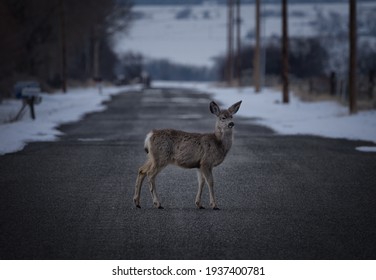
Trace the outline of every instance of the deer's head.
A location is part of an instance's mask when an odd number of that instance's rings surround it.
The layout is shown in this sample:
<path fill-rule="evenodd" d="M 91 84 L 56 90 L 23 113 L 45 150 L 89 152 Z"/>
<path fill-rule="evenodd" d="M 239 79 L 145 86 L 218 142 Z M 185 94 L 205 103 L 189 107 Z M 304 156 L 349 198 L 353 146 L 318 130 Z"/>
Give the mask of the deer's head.
<path fill-rule="evenodd" d="M 236 103 L 231 106 L 226 110 L 221 110 L 217 104 L 213 101 L 210 104 L 210 109 L 211 113 L 217 116 L 216 129 L 223 133 L 230 130 L 234 127 L 233 116 L 239 109 L 242 101 L 240 101 Z"/>

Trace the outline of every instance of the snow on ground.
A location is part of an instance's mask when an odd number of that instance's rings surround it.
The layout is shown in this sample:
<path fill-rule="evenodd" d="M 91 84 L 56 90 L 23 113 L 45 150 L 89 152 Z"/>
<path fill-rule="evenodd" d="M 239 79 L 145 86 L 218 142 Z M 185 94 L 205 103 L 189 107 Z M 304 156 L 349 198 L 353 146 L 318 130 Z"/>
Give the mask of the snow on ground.
<path fill-rule="evenodd" d="M 290 96 L 291 102 L 287 105 L 281 103 L 281 93 L 271 89 L 265 89 L 260 93 L 255 93 L 252 88 L 248 87 L 240 89 L 219 87 L 209 83 L 171 82 L 154 82 L 153 87 L 182 87 L 195 89 L 199 92 L 207 92 L 213 94 L 213 99 L 227 107 L 240 100 L 243 101 L 238 115 L 251 118 L 258 123 L 269 127 L 281 134 L 304 134 L 335 138 L 345 138 L 353 140 L 363 140 L 370 141 L 376 144 L 376 110 L 361 112 L 351 117 L 348 113 L 348 109 L 334 102 L 303 102 L 293 95 Z M 43 102 L 36 106 L 36 120 L 32 120 L 27 112 L 19 122 L 3 123 L 4 120 L 9 120 L 11 115 L 15 116 L 21 105 L 20 100 L 5 100 L 0 106 L 0 155 L 20 150 L 29 142 L 36 141 L 55 141 L 62 133 L 55 128 L 61 124 L 80 120 L 86 113 L 106 110 L 103 101 L 109 100 L 111 96 L 120 92 L 137 88 L 138 87 L 105 87 L 101 96 L 96 88 L 76 89 L 71 90 L 66 94 L 61 93 L 51 94 L 43 94 Z M 376 145 L 374 146 L 358 147 L 357 150 L 363 152 L 376 152 Z"/>
<path fill-rule="evenodd" d="M 88 88 L 81 88 L 69 90 L 68 93 L 42 94 L 42 103 L 35 106 L 36 119 L 32 120 L 30 116 L 29 109 L 25 110 L 25 114 L 21 120 L 16 122 L 8 122 L 16 116 L 21 107 L 22 102 L 19 100 L 4 100 L 0 107 L 0 155 L 21 150 L 23 149 L 26 143 L 36 141 L 55 141 L 62 133 L 55 128 L 64 123 L 72 122 L 80 120 L 86 113 L 105 110 L 106 107 L 102 104 L 104 101 L 109 100 L 111 96 L 120 92 L 133 89 L 135 87 L 104 87 L 102 94 L 95 88 L 92 87 Z"/>
<path fill-rule="evenodd" d="M 359 112 L 357 115 L 349 115 L 348 108 L 341 105 L 333 101 L 317 102 L 304 102 L 290 93 L 290 104 L 281 104 L 282 96 L 280 92 L 270 89 L 265 89 L 260 93 L 255 93 L 252 87 L 247 87 L 240 89 L 219 87 L 206 83 L 155 82 L 152 86 L 161 87 L 182 87 L 193 88 L 199 91 L 209 92 L 213 94 L 213 99 L 219 101 L 225 106 L 229 106 L 242 99 L 242 104 L 238 114 L 245 117 L 255 118 L 257 123 L 270 127 L 278 133 L 291 135 L 300 134 L 314 135 L 333 138 L 344 138 L 352 140 L 364 140 L 376 143 L 376 110 Z M 357 150 L 367 152 L 373 151 L 376 152 L 376 146 L 374 147 L 363 147 Z"/>

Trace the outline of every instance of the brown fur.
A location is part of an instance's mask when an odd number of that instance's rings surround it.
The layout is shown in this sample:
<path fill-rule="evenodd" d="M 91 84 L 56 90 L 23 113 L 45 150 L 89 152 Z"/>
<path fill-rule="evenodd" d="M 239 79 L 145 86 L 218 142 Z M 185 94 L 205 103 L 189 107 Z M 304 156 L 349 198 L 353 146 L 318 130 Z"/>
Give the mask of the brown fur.
<path fill-rule="evenodd" d="M 136 183 L 134 201 L 136 207 L 140 207 L 140 192 L 143 181 L 146 176 L 148 176 L 149 186 L 155 208 L 162 208 L 156 193 L 155 184 L 155 178 L 160 171 L 169 164 L 173 164 L 185 168 L 196 168 L 200 171 L 198 173 L 199 189 L 196 198 L 196 207 L 203 208 L 201 204 L 201 195 L 204 182 L 208 183 L 210 198 L 210 206 L 214 209 L 218 209 L 214 196 L 213 183 L 212 168 L 222 163 L 231 147 L 233 136 L 233 126 L 232 117 L 239 109 L 241 101 L 231 106 L 226 110 L 221 111 L 216 103 L 211 102 L 210 107 L 210 111 L 217 116 L 217 121 L 214 133 L 199 134 L 170 129 L 154 130 L 147 135 L 145 142 L 145 150 L 148 154 L 148 158 L 144 165 L 140 167 Z"/>

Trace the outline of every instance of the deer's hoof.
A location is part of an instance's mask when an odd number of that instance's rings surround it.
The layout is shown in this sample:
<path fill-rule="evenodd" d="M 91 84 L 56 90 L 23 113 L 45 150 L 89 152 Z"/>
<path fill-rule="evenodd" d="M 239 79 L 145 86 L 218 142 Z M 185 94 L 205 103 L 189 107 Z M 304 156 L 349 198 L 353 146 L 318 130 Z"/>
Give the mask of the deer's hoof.
<path fill-rule="evenodd" d="M 205 209 L 205 207 L 201 206 L 200 205 L 199 209 Z"/>
<path fill-rule="evenodd" d="M 160 206 L 159 205 L 158 209 L 164 209 L 164 207 Z"/>
<path fill-rule="evenodd" d="M 141 206 L 140 205 L 136 205 L 136 208 L 141 208 Z"/>
<path fill-rule="evenodd" d="M 214 207 L 213 210 L 221 210 L 217 207 Z"/>

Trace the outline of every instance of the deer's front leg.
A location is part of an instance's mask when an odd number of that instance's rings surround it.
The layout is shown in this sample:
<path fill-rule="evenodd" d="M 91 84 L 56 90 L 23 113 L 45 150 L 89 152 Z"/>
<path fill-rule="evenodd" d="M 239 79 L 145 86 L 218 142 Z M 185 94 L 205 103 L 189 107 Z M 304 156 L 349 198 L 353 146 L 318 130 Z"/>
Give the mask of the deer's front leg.
<path fill-rule="evenodd" d="M 204 184 L 205 182 L 204 177 L 201 171 L 199 170 L 197 170 L 198 186 L 198 190 L 195 201 L 196 207 L 200 209 L 204 209 L 204 208 L 201 203 L 201 197 L 203 189 Z"/>
<path fill-rule="evenodd" d="M 205 179 L 209 189 L 210 205 L 211 206 L 213 210 L 219 210 L 219 208 L 217 206 L 217 205 L 214 194 L 214 185 L 212 172 L 212 168 L 208 168 L 204 166 L 201 169 L 201 171 Z"/>

